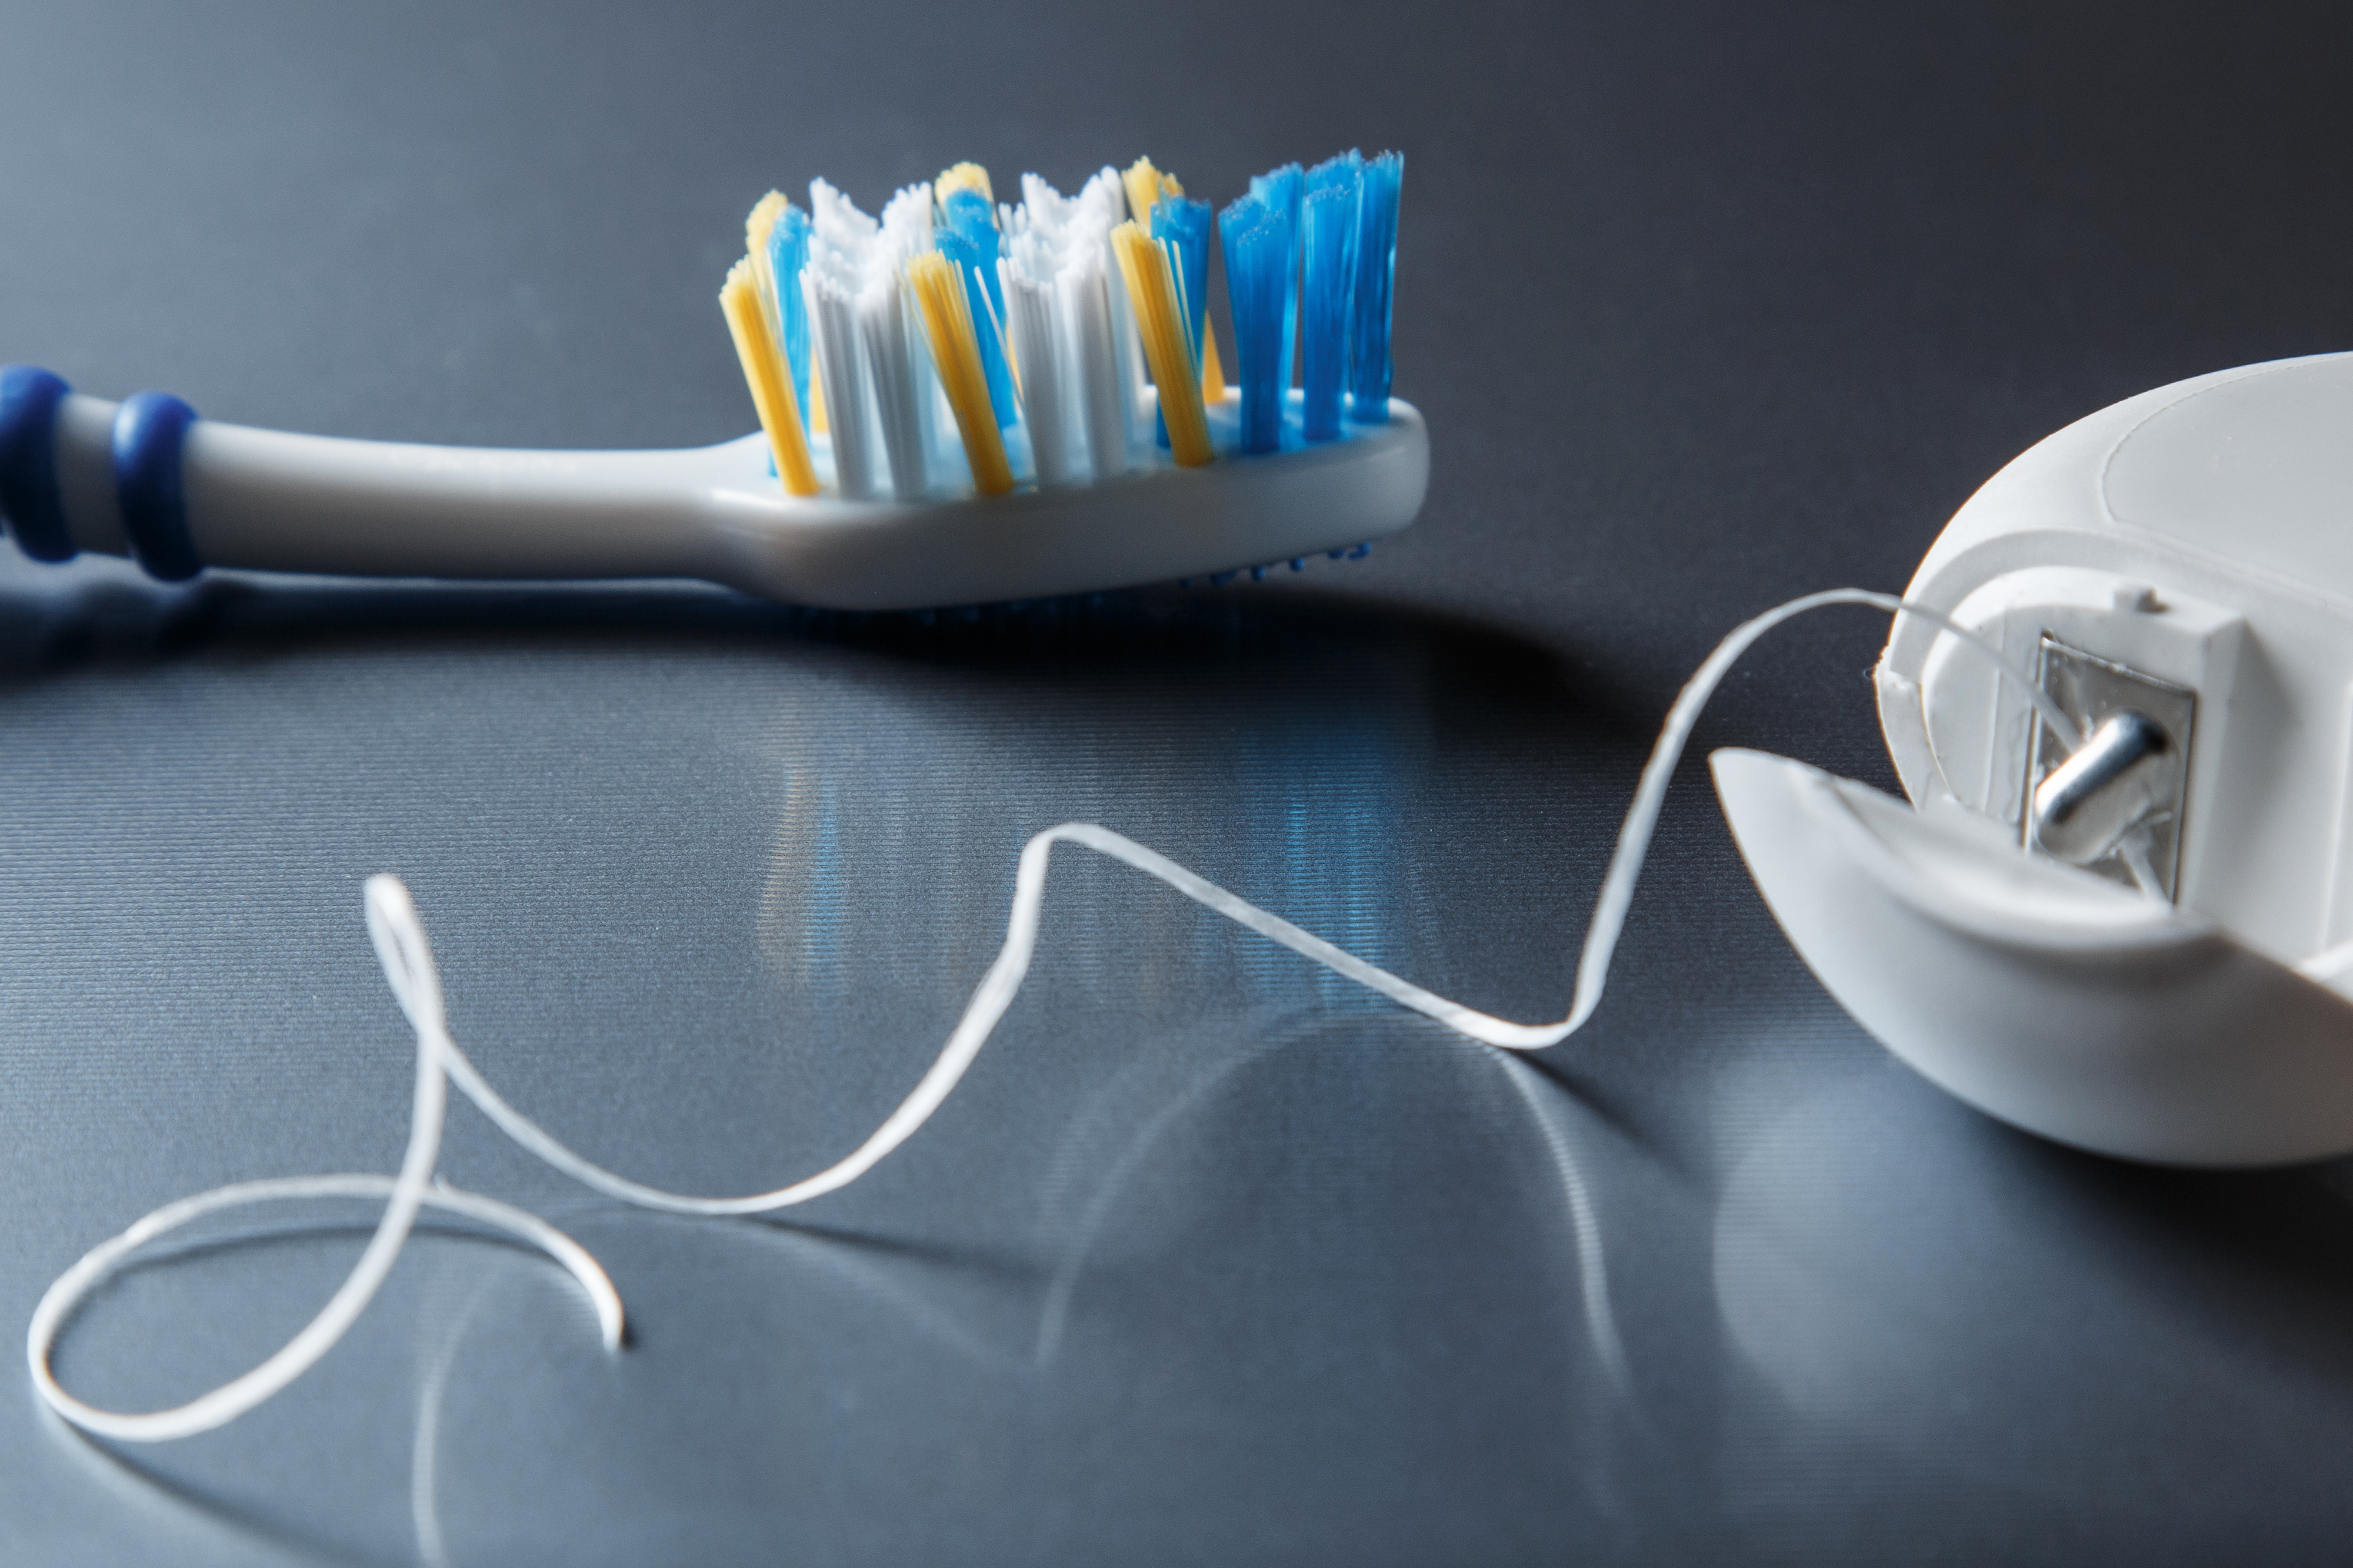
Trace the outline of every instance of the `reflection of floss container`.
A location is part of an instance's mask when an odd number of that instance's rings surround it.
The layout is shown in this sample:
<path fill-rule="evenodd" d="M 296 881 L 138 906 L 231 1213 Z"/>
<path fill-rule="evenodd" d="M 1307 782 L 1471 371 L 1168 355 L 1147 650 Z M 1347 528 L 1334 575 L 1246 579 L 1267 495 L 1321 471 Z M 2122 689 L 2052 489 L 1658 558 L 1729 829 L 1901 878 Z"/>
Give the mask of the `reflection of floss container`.
<path fill-rule="evenodd" d="M 2353 353 L 2228 370 L 2141 395 L 2066 427 L 2010 464 L 1963 507 L 1925 559 L 1906 595 L 1998 643 L 2090 737 L 2074 762 L 2019 689 L 1974 650 L 1921 617 L 1900 616 L 1875 674 L 1883 727 L 1913 810 L 1863 786 L 1758 752 L 1718 752 L 1714 770 L 1736 837 L 1767 902 L 1809 965 L 1864 1026 L 1920 1072 L 1972 1104 L 2031 1131 L 2109 1154 L 2189 1164 L 2261 1164 L 2353 1150 L 2353 1005 L 2333 986 L 2353 986 Z"/>

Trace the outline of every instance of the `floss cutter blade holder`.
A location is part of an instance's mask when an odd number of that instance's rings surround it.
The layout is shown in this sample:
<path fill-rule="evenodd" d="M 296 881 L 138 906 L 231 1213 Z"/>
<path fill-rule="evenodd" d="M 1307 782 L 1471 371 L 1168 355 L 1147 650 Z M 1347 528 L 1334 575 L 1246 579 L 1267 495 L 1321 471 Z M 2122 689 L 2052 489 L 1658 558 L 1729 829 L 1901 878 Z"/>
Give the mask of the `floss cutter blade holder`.
<path fill-rule="evenodd" d="M 2348 755 L 2353 755 L 2353 354 L 2329 354 L 2220 372 L 2143 394 L 2069 426 L 2010 463 L 1960 509 L 1925 559 L 1905 594 L 1987 637 L 2035 679 L 2088 736 L 2081 759 L 2105 746 L 2116 779 L 2069 821 L 2068 779 L 2050 780 L 2063 750 L 2021 690 L 1976 651 L 1920 616 L 1898 616 L 1874 676 L 1883 731 L 1910 805 L 1787 759 L 1728 749 L 1711 761 L 1733 835 L 1767 904 L 1810 968 L 1860 1022 L 1907 1064 L 1962 1100 L 2019 1127 L 2085 1149 L 2148 1162 L 2221 1166 L 2276 1163 L 2353 1151 L 2353 895 Z"/>

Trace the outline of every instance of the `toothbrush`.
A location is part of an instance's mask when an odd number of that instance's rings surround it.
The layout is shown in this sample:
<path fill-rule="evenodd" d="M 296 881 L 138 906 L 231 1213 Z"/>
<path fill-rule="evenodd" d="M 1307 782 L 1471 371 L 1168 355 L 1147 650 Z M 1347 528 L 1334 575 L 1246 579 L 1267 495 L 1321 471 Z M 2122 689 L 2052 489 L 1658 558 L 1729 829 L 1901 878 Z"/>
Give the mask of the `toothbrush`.
<path fill-rule="evenodd" d="M 110 404 L 29 365 L 0 368 L 0 512 L 26 556 L 55 563 L 84 552 L 131 556 L 159 580 L 181 582 L 206 567 L 378 577 L 549 579 L 694 577 L 802 605 L 854 610 L 909 609 L 1019 600 L 1234 573 L 1360 549 L 1410 524 L 1426 493 L 1429 440 L 1419 412 L 1387 394 L 1398 154 L 1366 161 L 1351 152 L 1303 174 L 1295 163 L 1262 177 L 1222 215 L 1240 384 L 1228 388 L 1205 318 L 1209 209 L 1149 163 L 1099 173 L 1071 197 L 1026 174 L 1019 205 L 996 205 L 987 172 L 967 163 L 896 195 L 876 219 L 819 179 L 804 211 L 772 192 L 751 214 L 748 249 L 720 293 L 762 429 L 716 447 L 665 451 L 520 451 L 384 443 L 276 432 L 200 419 L 184 401 L 155 392 Z M 1291 388 L 1294 321 L 1304 385 Z"/>

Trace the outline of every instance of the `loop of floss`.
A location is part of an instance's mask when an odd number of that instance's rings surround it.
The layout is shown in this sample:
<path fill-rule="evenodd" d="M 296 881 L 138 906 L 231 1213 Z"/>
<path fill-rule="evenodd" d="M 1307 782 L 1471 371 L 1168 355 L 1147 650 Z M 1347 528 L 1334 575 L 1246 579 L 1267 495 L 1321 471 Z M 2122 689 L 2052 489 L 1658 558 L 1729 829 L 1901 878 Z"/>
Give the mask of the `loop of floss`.
<path fill-rule="evenodd" d="M 1542 1049 L 1577 1031 L 1596 1010 L 1670 779 L 1701 710 L 1734 662 L 1764 634 L 1796 616 L 1831 605 L 1857 605 L 1922 616 L 1974 647 L 2019 685 L 2071 752 L 2081 742 L 2076 725 L 1990 641 L 1937 611 L 1876 591 L 1837 588 L 1796 598 L 1742 624 L 1722 641 L 1683 688 L 1667 715 L 1618 836 L 1576 968 L 1569 1014 L 1555 1025 L 1518 1025 L 1450 1001 L 1367 963 L 1116 833 L 1094 824 L 1068 823 L 1037 833 L 1021 850 L 1005 942 L 938 1057 L 904 1100 L 849 1156 L 776 1191 L 730 1199 L 675 1194 L 634 1182 L 585 1160 L 506 1102 L 450 1038 L 438 970 L 424 927 L 404 884 L 385 873 L 365 883 L 367 927 L 389 985 L 417 1036 L 417 1068 L 409 1141 L 398 1174 L 353 1173 L 269 1179 L 227 1185 L 164 1205 L 84 1256 L 46 1290 L 27 1327 L 26 1356 L 36 1391 L 56 1415 L 94 1435 L 123 1442 L 164 1442 L 216 1428 L 257 1407 L 313 1366 L 344 1334 L 379 1289 L 424 1207 L 442 1209 L 497 1228 L 545 1253 L 573 1276 L 592 1302 L 608 1351 L 622 1344 L 625 1318 L 619 1296 L 596 1261 L 569 1237 L 523 1210 L 443 1184 L 435 1174 L 450 1083 L 517 1143 L 586 1186 L 638 1206 L 696 1215 L 747 1215 L 782 1210 L 849 1184 L 909 1139 L 949 1097 L 1015 999 L 1033 958 L 1052 848 L 1075 844 L 1131 866 L 1219 914 L 1467 1037 L 1509 1051 Z M 358 1264 L 312 1320 L 260 1364 L 189 1403 L 135 1415 L 97 1409 L 63 1390 L 49 1363 L 57 1340 L 76 1311 L 140 1247 L 205 1215 L 250 1205 L 312 1198 L 383 1198 L 385 1208 Z"/>

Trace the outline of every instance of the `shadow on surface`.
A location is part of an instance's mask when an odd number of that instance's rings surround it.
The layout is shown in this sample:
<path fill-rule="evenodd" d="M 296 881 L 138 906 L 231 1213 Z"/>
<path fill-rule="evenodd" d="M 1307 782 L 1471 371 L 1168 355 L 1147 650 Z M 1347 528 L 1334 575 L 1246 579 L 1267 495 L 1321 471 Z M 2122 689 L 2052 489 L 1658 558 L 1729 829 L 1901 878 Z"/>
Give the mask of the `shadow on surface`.
<path fill-rule="evenodd" d="M 1284 658 L 1307 642 L 1409 644 L 1424 651 L 1441 678 L 1546 704 L 1565 703 L 1584 721 L 1639 741 L 1654 731 L 1658 715 L 1630 710 L 1609 688 L 1606 667 L 1569 686 L 1558 654 L 1472 620 L 1395 603 L 1372 603 L 1328 593 L 1323 574 L 1345 574 L 1347 564 L 1318 562 L 1301 576 L 1281 570 L 1264 583 L 1188 589 L 1163 586 L 1022 603 L 915 612 L 844 612 L 783 605 L 696 584 L 482 584 L 374 583 L 212 574 L 178 588 L 153 583 L 121 562 L 85 559 L 63 569 L 37 567 L 12 555 L 0 560 L 0 678 L 21 680 L 88 664 L 222 657 L 245 662 L 329 649 L 461 644 L 565 643 L 586 637 L 657 646 L 821 647 L 851 649 L 906 663 L 1034 677 L 1052 672 L 1104 675 L 1142 668 Z"/>

